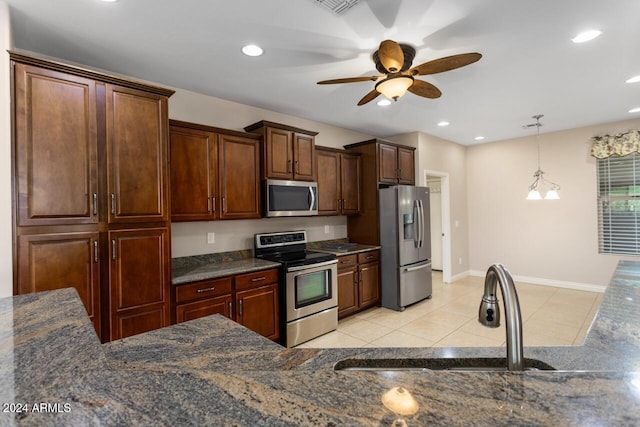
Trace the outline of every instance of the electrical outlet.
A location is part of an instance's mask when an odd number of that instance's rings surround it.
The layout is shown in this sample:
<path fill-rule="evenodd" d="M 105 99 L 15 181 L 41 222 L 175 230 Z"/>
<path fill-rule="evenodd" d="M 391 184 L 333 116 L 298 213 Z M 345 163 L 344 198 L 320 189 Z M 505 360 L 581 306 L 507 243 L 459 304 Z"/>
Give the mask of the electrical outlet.
<path fill-rule="evenodd" d="M 330 232 L 330 226 L 328 225 L 324 225 L 324 232 L 325 234 L 329 234 Z"/>
<path fill-rule="evenodd" d="M 462 257 L 459 257 L 459 265 L 462 265 Z"/>
<path fill-rule="evenodd" d="M 208 232 L 207 235 L 207 243 L 210 244 L 215 244 L 215 233 L 213 232 Z"/>

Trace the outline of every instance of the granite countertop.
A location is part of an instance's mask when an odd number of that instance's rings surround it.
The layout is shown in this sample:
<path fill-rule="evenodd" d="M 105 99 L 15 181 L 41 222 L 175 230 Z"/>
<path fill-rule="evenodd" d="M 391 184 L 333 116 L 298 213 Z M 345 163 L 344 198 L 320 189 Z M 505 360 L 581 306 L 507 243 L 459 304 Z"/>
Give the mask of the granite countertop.
<path fill-rule="evenodd" d="M 332 253 L 338 256 L 343 256 L 366 252 L 381 249 L 381 246 L 370 245 L 348 242 L 344 239 L 339 239 L 335 240 L 331 240 L 314 242 L 307 243 L 308 250 L 326 253 Z"/>
<path fill-rule="evenodd" d="M 333 364 L 342 359 L 417 359 L 437 357 L 504 357 L 505 348 L 286 349 L 221 316 L 211 316 L 100 345 L 75 290 L 68 289 L 0 299 L 0 392 L 5 411 L 0 413 L 0 424 L 55 425 L 198 425 L 283 426 L 317 425 L 330 426 L 397 425 L 400 418 L 408 425 L 523 425 L 612 426 L 640 424 L 640 263 L 622 261 L 608 287 L 599 312 L 582 347 L 525 347 L 524 357 L 542 360 L 560 369 L 556 371 L 497 372 L 401 371 L 364 372 L 332 370 Z M 395 413 L 382 403 L 383 394 L 399 386 L 403 396 L 410 394 L 418 405 L 408 416 Z"/>
<path fill-rule="evenodd" d="M 254 258 L 250 250 L 236 251 L 184 257 L 172 259 L 172 284 L 177 285 L 192 282 L 251 272 L 280 267 L 280 263 Z"/>

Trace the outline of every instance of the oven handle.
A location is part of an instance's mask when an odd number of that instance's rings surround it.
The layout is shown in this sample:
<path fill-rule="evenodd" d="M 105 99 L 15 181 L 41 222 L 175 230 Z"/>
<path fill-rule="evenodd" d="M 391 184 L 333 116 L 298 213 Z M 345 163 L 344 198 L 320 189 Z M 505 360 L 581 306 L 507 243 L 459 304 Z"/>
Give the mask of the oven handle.
<path fill-rule="evenodd" d="M 333 260 L 317 263 L 307 265 L 292 267 L 287 269 L 287 272 L 293 272 L 300 271 L 312 268 L 327 266 L 338 263 L 338 259 L 334 259 L 336 260 Z"/>

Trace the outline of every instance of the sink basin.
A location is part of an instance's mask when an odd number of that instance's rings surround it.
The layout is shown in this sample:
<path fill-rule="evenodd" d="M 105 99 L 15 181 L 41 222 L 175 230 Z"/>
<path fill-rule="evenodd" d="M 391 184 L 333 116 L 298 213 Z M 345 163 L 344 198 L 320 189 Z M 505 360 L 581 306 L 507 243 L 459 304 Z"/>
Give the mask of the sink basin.
<path fill-rule="evenodd" d="M 417 358 L 413 359 L 345 359 L 338 362 L 334 365 L 334 370 L 339 371 L 347 370 L 352 371 L 419 371 L 438 370 L 461 371 L 507 371 L 507 362 L 506 358 Z M 525 370 L 555 370 L 555 368 L 540 360 L 525 358 L 524 361 Z"/>

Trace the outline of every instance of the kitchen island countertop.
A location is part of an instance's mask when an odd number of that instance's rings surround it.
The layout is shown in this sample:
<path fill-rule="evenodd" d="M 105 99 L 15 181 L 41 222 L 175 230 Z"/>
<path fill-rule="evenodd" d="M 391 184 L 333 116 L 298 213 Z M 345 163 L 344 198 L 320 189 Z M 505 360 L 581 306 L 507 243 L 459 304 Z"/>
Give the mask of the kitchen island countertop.
<path fill-rule="evenodd" d="M 333 363 L 346 358 L 374 359 L 387 358 L 479 357 L 504 357 L 505 348 L 286 349 L 218 315 L 187 322 L 106 344 L 100 345 L 75 290 L 69 289 L 0 299 L 0 392 L 7 410 L 0 413 L 0 424 L 51 425 L 292 425 L 392 425 L 400 418 L 408 425 L 639 425 L 640 417 L 640 263 L 622 261 L 608 287 L 599 312 L 582 347 L 525 347 L 525 357 L 543 360 L 559 369 L 555 371 L 502 372 L 398 371 L 373 372 L 333 371 Z M 394 413 L 382 403 L 381 396 L 396 386 L 410 393 L 418 404 L 411 414 Z"/>

